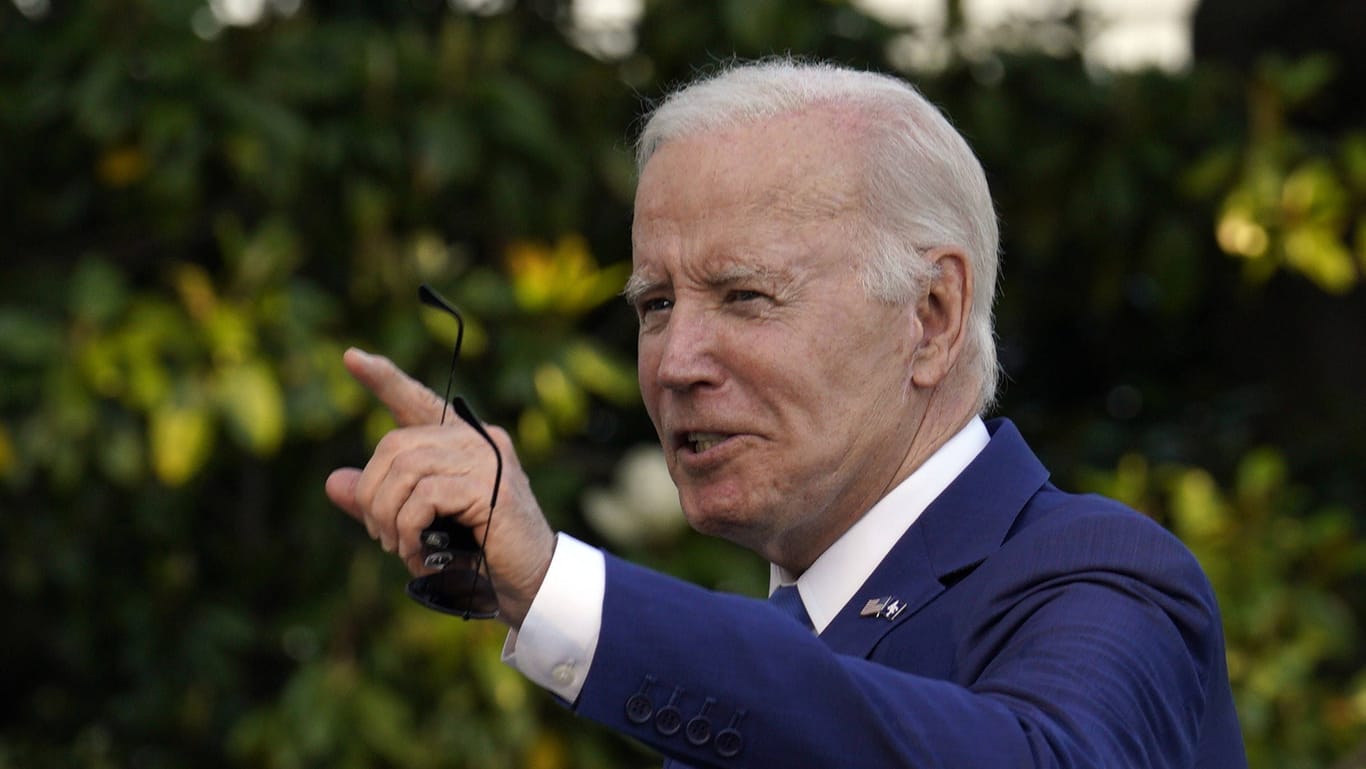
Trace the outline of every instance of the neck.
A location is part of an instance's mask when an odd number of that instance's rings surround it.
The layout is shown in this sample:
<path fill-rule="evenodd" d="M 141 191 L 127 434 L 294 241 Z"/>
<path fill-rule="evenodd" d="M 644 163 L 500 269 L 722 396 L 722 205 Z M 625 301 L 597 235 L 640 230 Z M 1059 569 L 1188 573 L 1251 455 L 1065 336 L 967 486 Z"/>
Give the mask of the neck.
<path fill-rule="evenodd" d="M 799 576 L 885 496 L 908 478 L 966 426 L 976 415 L 971 408 L 973 393 L 965 399 L 953 399 L 948 403 L 939 403 L 938 391 L 929 395 L 920 414 L 911 416 L 914 427 L 909 430 L 910 438 L 906 444 L 901 459 L 881 475 L 885 480 L 872 487 L 859 504 L 850 506 L 858 512 L 821 532 L 791 531 L 785 539 L 788 544 L 803 543 L 800 548 L 784 548 L 781 543 L 772 543 L 775 547 L 759 553 L 793 579 Z M 953 409 L 939 408 L 949 404 Z"/>

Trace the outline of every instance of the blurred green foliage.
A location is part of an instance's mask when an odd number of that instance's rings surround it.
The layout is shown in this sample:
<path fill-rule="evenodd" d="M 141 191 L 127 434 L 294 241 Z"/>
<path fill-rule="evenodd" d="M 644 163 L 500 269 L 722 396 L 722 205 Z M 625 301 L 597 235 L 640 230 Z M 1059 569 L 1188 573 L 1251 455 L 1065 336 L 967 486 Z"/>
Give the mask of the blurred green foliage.
<path fill-rule="evenodd" d="M 584 488 L 610 480 L 625 449 L 652 441 L 632 373 L 634 319 L 614 297 L 627 271 L 633 174 L 629 142 L 644 100 L 719 60 L 789 51 L 894 71 L 911 38 L 839 2 L 650 2 L 638 24 L 585 37 L 566 3 L 268 2 L 255 24 L 227 27 L 200 0 L 122 0 L 56 5 L 30 1 L 0 7 L 0 587 L 11 623 L 1 645 L 0 767 L 357 766 L 489 767 L 650 766 L 651 755 L 573 717 L 498 661 L 501 631 L 431 616 L 402 597 L 403 573 L 320 493 L 328 470 L 361 461 L 391 421 L 341 370 L 341 351 L 353 344 L 386 354 L 427 382 L 443 382 L 454 325 L 416 304 L 416 285 L 428 280 L 459 302 L 469 322 L 457 384 L 484 417 L 510 427 L 554 525 L 599 542 L 580 511 Z M 1203 65 L 1181 75 L 1089 73 L 1078 52 L 1085 24 L 1071 16 L 982 38 L 951 26 L 943 68 L 914 77 L 967 134 L 988 168 L 1005 225 L 1005 281 L 998 314 L 1008 385 L 1001 411 L 1015 418 L 1067 484 L 1106 491 L 1155 515 L 1184 538 L 1204 561 L 1224 605 L 1231 666 L 1253 767 L 1325 767 L 1350 754 L 1366 727 L 1366 557 L 1361 542 L 1366 419 L 1358 405 L 1366 366 L 1361 277 L 1366 267 L 1366 133 L 1297 125 L 1296 106 L 1336 90 L 1331 56 L 1266 61 L 1252 74 Z M 767 572 L 735 547 L 687 535 L 624 547 L 629 556 L 713 587 L 759 593 Z"/>
<path fill-rule="evenodd" d="M 1329 146 L 1315 146 L 1312 140 L 1287 129 L 1286 112 L 1320 94 L 1333 75 L 1333 60 L 1325 54 L 1294 62 L 1268 57 L 1250 83 L 1250 150 L 1244 154 L 1238 180 L 1223 202 L 1217 229 L 1218 243 L 1225 252 L 1247 259 L 1248 275 L 1263 281 L 1280 266 L 1298 271 L 1329 293 L 1343 293 L 1354 288 L 1366 263 L 1366 219 L 1361 216 L 1366 190 L 1366 133 L 1354 133 Z"/>

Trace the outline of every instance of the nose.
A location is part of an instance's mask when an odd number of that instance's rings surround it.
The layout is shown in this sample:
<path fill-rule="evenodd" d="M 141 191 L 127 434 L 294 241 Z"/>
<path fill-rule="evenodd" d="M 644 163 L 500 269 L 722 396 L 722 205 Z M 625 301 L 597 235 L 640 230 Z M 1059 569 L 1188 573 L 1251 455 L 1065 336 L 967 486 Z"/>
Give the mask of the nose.
<path fill-rule="evenodd" d="M 720 384 L 721 368 L 717 359 L 717 332 L 707 320 L 705 314 L 692 310 L 679 304 L 672 310 L 666 328 L 653 342 L 658 345 L 655 376 L 660 387 L 679 392 Z"/>

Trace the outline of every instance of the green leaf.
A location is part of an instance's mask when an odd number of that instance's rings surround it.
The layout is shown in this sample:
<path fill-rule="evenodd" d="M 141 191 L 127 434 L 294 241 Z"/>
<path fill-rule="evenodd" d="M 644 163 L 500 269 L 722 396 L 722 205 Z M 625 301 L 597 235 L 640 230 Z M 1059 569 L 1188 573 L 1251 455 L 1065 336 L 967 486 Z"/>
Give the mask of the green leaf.
<path fill-rule="evenodd" d="M 568 347 L 563 356 L 564 364 L 574 379 L 590 392 L 620 405 L 634 405 L 639 399 L 639 386 L 634 366 L 627 361 L 586 340 L 579 340 Z"/>
<path fill-rule="evenodd" d="M 149 416 L 149 449 L 153 471 L 160 482 L 168 486 L 181 486 L 193 477 L 206 463 L 212 451 L 214 430 L 210 412 L 205 406 L 193 403 L 181 404 L 163 402 L 152 410 Z"/>
<path fill-rule="evenodd" d="M 285 434 L 284 398 L 279 383 L 270 367 L 263 361 L 256 360 L 222 369 L 217 374 L 214 385 L 216 398 L 230 432 L 237 443 L 258 456 L 272 455 L 279 449 Z"/>

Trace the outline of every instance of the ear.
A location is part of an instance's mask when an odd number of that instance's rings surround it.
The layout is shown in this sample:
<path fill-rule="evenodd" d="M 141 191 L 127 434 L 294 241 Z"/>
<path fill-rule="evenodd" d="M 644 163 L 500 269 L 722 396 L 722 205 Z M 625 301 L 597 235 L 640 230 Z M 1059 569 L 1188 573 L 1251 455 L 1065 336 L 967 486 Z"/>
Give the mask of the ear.
<path fill-rule="evenodd" d="M 920 327 L 921 337 L 912 355 L 912 380 L 916 386 L 930 389 L 941 383 L 957 363 L 967 336 L 966 325 L 972 302 L 973 279 L 966 255 L 957 247 L 937 247 L 923 257 L 932 265 L 931 280 L 925 292 L 916 305 L 916 321 Z"/>

